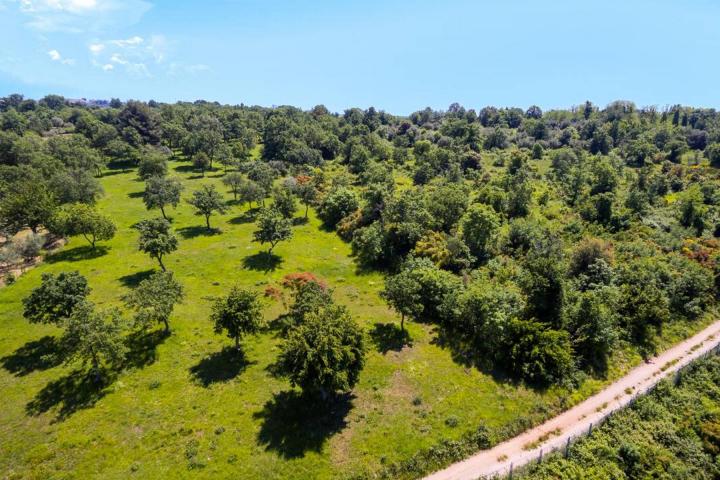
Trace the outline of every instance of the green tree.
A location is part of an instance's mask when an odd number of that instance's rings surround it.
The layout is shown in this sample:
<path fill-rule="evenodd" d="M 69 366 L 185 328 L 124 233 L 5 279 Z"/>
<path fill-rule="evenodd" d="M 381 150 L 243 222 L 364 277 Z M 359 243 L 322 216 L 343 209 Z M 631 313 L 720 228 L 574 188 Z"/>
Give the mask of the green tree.
<path fill-rule="evenodd" d="M 501 219 L 492 208 L 484 204 L 477 203 L 470 206 L 470 207 L 461 221 L 461 237 L 474 256 L 479 259 L 487 259 L 497 236 L 497 232 L 501 223 Z"/>
<path fill-rule="evenodd" d="M 419 318 L 424 309 L 422 298 L 421 286 L 414 277 L 410 270 L 402 270 L 398 274 L 386 277 L 384 289 L 381 293 L 382 298 L 384 298 L 392 308 L 396 310 L 401 316 L 401 331 L 405 331 L 404 326 L 405 316 L 415 319 Z"/>
<path fill-rule="evenodd" d="M 104 361 L 111 364 L 116 364 L 123 360 L 126 352 L 123 336 L 124 323 L 118 309 L 113 309 L 97 312 L 93 304 L 87 301 L 83 301 L 75 307 L 66 324 L 66 330 L 63 338 L 64 350 L 67 354 L 66 359 L 68 363 L 75 359 L 79 359 L 84 365 L 89 363 L 98 383 L 101 378 L 100 364 Z"/>
<path fill-rule="evenodd" d="M 45 323 L 59 325 L 69 317 L 77 305 L 85 300 L 90 292 L 86 279 L 76 271 L 74 272 L 62 272 L 56 275 L 49 273 L 42 274 L 41 285 L 32 290 L 30 294 L 23 300 L 23 316 L 32 323 Z"/>
<path fill-rule="evenodd" d="M 322 309 L 316 313 L 310 313 L 304 322 L 290 331 L 288 337 L 281 347 L 278 363 L 280 371 L 289 377 L 293 386 L 299 386 L 307 395 L 317 395 L 325 402 L 336 392 L 348 392 L 356 384 L 365 362 L 366 349 L 362 330 L 352 318 L 345 307 L 334 305 Z"/>
<path fill-rule="evenodd" d="M 221 333 L 225 331 L 228 337 L 234 339 L 236 351 L 240 352 L 240 339 L 242 335 L 256 333 L 263 325 L 262 307 L 258 295 L 251 291 L 233 287 L 227 297 L 220 298 L 215 301 L 212 307 L 211 319 L 214 323 L 215 333 Z"/>
<path fill-rule="evenodd" d="M 214 185 L 203 185 L 200 189 L 193 192 L 192 196 L 187 202 L 196 209 L 195 214 L 200 216 L 200 215 L 205 217 L 207 230 L 211 230 L 210 221 L 210 216 L 215 212 L 222 214 L 228 210 L 222 195 L 217 190 Z"/>
<path fill-rule="evenodd" d="M 238 194 L 242 202 L 247 203 L 249 207 L 253 202 L 259 205 L 261 201 L 264 201 L 265 194 L 263 190 L 256 182 L 250 180 L 241 184 L 238 191 Z"/>
<path fill-rule="evenodd" d="M 145 180 L 152 177 L 163 177 L 167 175 L 168 169 L 167 161 L 161 153 L 152 151 L 148 151 L 140 161 L 138 168 L 138 175 L 140 179 Z"/>
<path fill-rule="evenodd" d="M 710 164 L 715 167 L 720 167 L 720 143 L 713 143 L 706 147 L 705 155 L 709 160 Z"/>
<path fill-rule="evenodd" d="M 254 240 L 261 244 L 269 243 L 270 247 L 267 254 L 271 254 L 273 249 L 279 242 L 291 238 L 292 234 L 291 221 L 275 210 L 273 209 L 265 209 L 260 214 L 258 218 L 257 225 L 258 229 L 253 233 Z"/>
<path fill-rule="evenodd" d="M 293 217 L 296 210 L 297 209 L 295 197 L 290 189 L 286 187 L 276 187 L 273 193 L 273 209 L 277 210 L 283 217 L 290 219 Z"/>
<path fill-rule="evenodd" d="M 168 206 L 177 207 L 180 201 L 181 194 L 183 187 L 179 180 L 174 178 L 160 177 L 151 177 L 146 180 L 145 189 L 143 193 L 143 200 L 148 210 L 159 208 L 164 219 L 169 220 L 164 209 Z"/>
<path fill-rule="evenodd" d="M 304 219 L 305 217 L 307 220 L 309 206 L 316 200 L 318 193 L 311 177 L 302 175 L 296 177 L 295 193 L 296 193 L 300 201 L 305 207 Z"/>
<path fill-rule="evenodd" d="M 124 298 L 128 308 L 135 310 L 134 326 L 145 329 L 156 323 L 164 323 L 165 334 L 170 332 L 169 319 L 174 309 L 175 304 L 180 303 L 184 297 L 183 287 L 174 277 L 172 272 L 159 272 L 153 274 L 148 278 L 140 282 L 137 288 Z"/>
<path fill-rule="evenodd" d="M 52 218 L 57 205 L 54 196 L 44 184 L 35 180 L 25 180 L 12 185 L 6 193 L 0 199 L 0 230 L 13 234 L 27 227 L 36 234 L 40 226 L 46 226 Z"/>
<path fill-rule="evenodd" d="M 144 220 L 138 223 L 137 228 L 140 233 L 138 244 L 139 250 L 148 254 L 157 260 L 162 270 L 167 271 L 162 260 L 164 256 L 178 249 L 178 239 L 172 231 L 170 224 L 166 219 L 158 217 L 158 218 Z"/>
<path fill-rule="evenodd" d="M 225 175 L 222 180 L 223 184 L 229 188 L 233 194 L 233 198 L 237 201 L 238 195 L 242 190 L 243 186 L 246 181 L 244 177 L 241 173 L 237 172 L 232 172 Z"/>
<path fill-rule="evenodd" d="M 204 177 L 205 173 L 211 166 L 211 160 L 206 153 L 201 151 L 195 154 L 192 158 L 193 165 L 196 169 L 200 171 L 202 176 Z"/>
<path fill-rule="evenodd" d="M 319 215 L 326 224 L 331 227 L 335 227 L 344 217 L 357 210 L 359 203 L 357 196 L 352 190 L 344 187 L 338 187 L 327 194 L 323 199 L 319 208 Z"/>
<path fill-rule="evenodd" d="M 94 250 L 98 241 L 106 241 L 113 238 L 117 228 L 110 218 L 101 214 L 91 206 L 80 203 L 76 203 L 60 207 L 51 222 L 51 230 L 64 236 L 81 235 L 85 238 Z"/>

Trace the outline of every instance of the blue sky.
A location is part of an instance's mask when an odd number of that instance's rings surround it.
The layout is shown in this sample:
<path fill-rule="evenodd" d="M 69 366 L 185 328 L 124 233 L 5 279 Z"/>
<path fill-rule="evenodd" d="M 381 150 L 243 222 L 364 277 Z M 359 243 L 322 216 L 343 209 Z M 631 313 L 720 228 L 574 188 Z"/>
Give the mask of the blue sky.
<path fill-rule="evenodd" d="M 290 104 L 305 108 L 321 103 L 336 111 L 353 106 L 372 106 L 403 115 L 424 107 L 445 108 L 454 101 L 476 110 L 486 105 L 526 107 L 534 103 L 546 108 L 573 106 L 589 99 L 602 106 L 615 99 L 633 100 L 640 106 L 677 104 L 720 107 L 720 61 L 720 3 L 709 0 L 573 0 L 431 1 L 253 0 L 219 1 L 109 0 L 0 0 L 0 96 L 18 91 L 34 98 L 53 92 L 70 97 L 139 99 L 167 101 L 204 99 L 230 103 L 270 105 Z"/>

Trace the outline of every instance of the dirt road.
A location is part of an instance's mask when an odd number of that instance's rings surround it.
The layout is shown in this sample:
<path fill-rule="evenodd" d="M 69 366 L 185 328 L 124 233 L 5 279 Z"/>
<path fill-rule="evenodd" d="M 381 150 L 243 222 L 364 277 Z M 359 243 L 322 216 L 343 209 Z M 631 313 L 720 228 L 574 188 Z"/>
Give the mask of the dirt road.
<path fill-rule="evenodd" d="M 678 344 L 634 369 L 595 395 L 563 413 L 532 429 L 518 436 L 499 444 L 491 449 L 482 451 L 467 459 L 451 465 L 445 469 L 427 476 L 424 480 L 476 480 L 482 477 L 504 476 L 508 474 L 511 468 L 516 469 L 533 461 L 537 461 L 542 452 L 547 453 L 553 450 L 565 449 L 568 440 L 588 432 L 592 425 L 596 425 L 609 414 L 627 405 L 638 395 L 646 392 L 664 378 L 672 374 L 714 348 L 720 343 L 720 320 L 692 337 Z"/>

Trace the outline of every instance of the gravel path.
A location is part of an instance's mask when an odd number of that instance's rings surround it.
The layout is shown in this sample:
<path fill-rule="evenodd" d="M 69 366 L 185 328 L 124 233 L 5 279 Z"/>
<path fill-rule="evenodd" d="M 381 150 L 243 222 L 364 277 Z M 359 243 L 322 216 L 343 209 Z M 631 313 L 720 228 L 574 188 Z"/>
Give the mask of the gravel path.
<path fill-rule="evenodd" d="M 546 453 L 558 449 L 564 449 L 569 439 L 586 434 L 592 425 L 596 425 L 609 414 L 629 404 L 635 397 L 648 391 L 662 379 L 675 372 L 716 347 L 720 342 L 720 320 L 707 328 L 639 366 L 598 393 L 572 408 L 536 427 L 518 436 L 499 444 L 491 449 L 482 451 L 467 459 L 427 476 L 424 480 L 476 480 L 482 477 L 502 476 L 507 475 L 512 467 L 516 469 L 538 459 L 542 452 Z"/>

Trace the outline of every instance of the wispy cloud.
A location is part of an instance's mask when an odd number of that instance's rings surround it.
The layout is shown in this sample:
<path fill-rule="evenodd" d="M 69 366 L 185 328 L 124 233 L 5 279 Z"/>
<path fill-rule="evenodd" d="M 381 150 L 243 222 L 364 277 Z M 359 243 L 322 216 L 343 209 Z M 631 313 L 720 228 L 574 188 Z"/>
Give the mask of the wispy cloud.
<path fill-rule="evenodd" d="M 0 5 L 9 6 L 15 6 L 28 20 L 26 25 L 35 30 L 43 32 L 63 32 L 78 33 L 102 30 L 109 27 L 126 26 L 134 24 L 151 8 L 151 4 L 143 0 L 0 0 Z"/>
<path fill-rule="evenodd" d="M 66 65 L 73 65 L 75 64 L 75 60 L 70 58 L 63 58 L 63 57 L 58 50 L 54 49 L 51 50 L 47 52 L 47 53 L 51 60 L 57 62 L 59 62 Z"/>
<path fill-rule="evenodd" d="M 112 39 L 92 42 L 88 48 L 93 57 L 93 65 L 106 71 L 114 70 L 113 65 L 121 67 L 131 75 L 142 77 L 152 77 L 151 66 L 160 71 L 170 69 L 164 63 L 167 54 L 168 44 L 167 39 L 162 35 L 157 34 L 149 37 L 149 40 L 137 35 L 122 39 Z"/>

